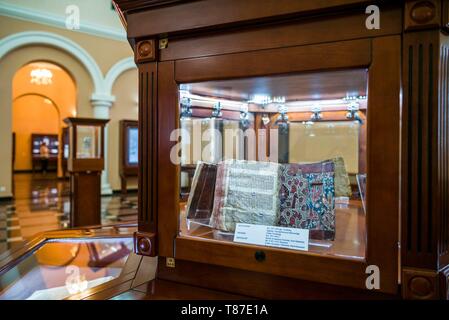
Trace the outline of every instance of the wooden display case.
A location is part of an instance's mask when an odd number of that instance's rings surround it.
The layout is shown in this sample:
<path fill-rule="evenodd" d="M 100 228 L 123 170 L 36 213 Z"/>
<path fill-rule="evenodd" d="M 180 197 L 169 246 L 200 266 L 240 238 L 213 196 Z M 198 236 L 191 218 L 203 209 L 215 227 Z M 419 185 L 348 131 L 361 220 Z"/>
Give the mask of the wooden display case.
<path fill-rule="evenodd" d="M 68 170 L 70 174 L 71 207 L 70 214 L 70 223 L 71 227 L 76 227 L 96 225 L 101 224 L 101 173 L 104 168 L 104 129 L 109 120 L 88 118 L 67 118 L 63 120 L 69 127 L 69 145 Z"/>
<path fill-rule="evenodd" d="M 121 180 L 121 188 L 122 196 L 125 196 L 127 193 L 127 179 L 131 177 L 136 177 L 137 179 L 138 173 L 138 121 L 130 120 L 120 120 L 120 158 L 119 162 L 120 166 L 119 169 Z"/>
<path fill-rule="evenodd" d="M 448 299 L 449 229 L 447 156 L 448 152 L 447 74 L 449 39 L 446 34 L 448 5 L 446 1 L 403 1 L 386 4 L 379 1 L 347 0 L 309 1 L 284 1 L 266 0 L 138 1 L 116 0 L 115 4 L 126 28 L 139 70 L 139 216 L 139 229 L 135 237 L 135 251 L 140 254 L 159 257 L 157 278 L 227 292 L 262 298 L 328 298 L 363 297 L 421 299 Z M 366 126 L 360 139 L 365 147 L 360 148 L 359 170 L 367 175 L 365 209 L 358 203 L 347 210 L 367 210 L 357 222 L 366 227 L 359 237 L 341 238 L 331 250 L 306 252 L 243 244 L 190 234 L 184 230 L 180 197 L 180 165 L 173 163 L 169 154 L 177 142 L 169 137 L 180 125 L 180 87 L 203 83 L 216 83 L 215 88 L 226 91 L 226 85 L 241 80 L 249 80 L 250 87 L 267 83 L 250 80 L 300 75 L 306 81 L 299 87 L 309 100 L 318 86 L 322 97 L 357 87 L 347 83 L 349 75 L 338 76 L 338 71 L 363 70 L 366 74 L 367 87 L 363 93 L 367 95 Z M 366 13 L 368 5 L 378 5 L 381 28 L 370 27 L 373 7 Z M 380 271 L 379 286 L 369 289 L 366 283 L 373 267 Z M 348 248 L 357 254 L 343 254 L 335 247 Z M 290 114 L 290 120 L 301 120 L 304 114 Z M 337 217 L 337 229 L 346 223 Z M 261 116 L 255 113 L 256 131 Z M 334 120 L 342 115 L 333 113 Z"/>

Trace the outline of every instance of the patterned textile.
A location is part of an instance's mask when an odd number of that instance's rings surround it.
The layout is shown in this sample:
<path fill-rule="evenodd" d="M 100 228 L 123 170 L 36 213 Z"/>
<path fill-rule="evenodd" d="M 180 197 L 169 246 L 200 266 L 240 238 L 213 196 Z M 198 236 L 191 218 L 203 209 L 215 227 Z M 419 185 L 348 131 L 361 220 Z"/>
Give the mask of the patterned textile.
<path fill-rule="evenodd" d="M 339 157 L 331 159 L 334 163 L 335 171 L 335 177 L 334 175 L 335 183 L 335 196 L 338 197 L 350 197 L 353 195 L 352 194 L 349 177 L 346 170 L 345 163 L 343 157 Z"/>
<path fill-rule="evenodd" d="M 226 160 L 219 163 L 218 166 L 213 211 L 210 223 L 212 227 L 225 231 L 234 232 L 236 223 L 246 223 L 264 225 L 276 225 L 279 219 L 279 200 L 278 196 L 279 192 L 278 174 L 279 164 L 266 162 L 262 162 L 238 160 Z"/>
<path fill-rule="evenodd" d="M 279 194 L 280 202 L 280 211 L 279 226 L 288 227 L 310 229 L 310 239 L 329 240 L 334 240 L 335 234 L 335 214 L 334 191 L 334 165 L 333 161 L 326 161 L 326 162 L 307 164 L 281 164 L 279 176 L 280 184 Z"/>
<path fill-rule="evenodd" d="M 208 224 L 212 212 L 213 204 L 213 197 L 214 193 L 217 169 L 217 165 L 201 162 L 199 162 L 194 175 L 186 209 L 187 215 L 187 219 L 194 220 L 199 223 Z"/>

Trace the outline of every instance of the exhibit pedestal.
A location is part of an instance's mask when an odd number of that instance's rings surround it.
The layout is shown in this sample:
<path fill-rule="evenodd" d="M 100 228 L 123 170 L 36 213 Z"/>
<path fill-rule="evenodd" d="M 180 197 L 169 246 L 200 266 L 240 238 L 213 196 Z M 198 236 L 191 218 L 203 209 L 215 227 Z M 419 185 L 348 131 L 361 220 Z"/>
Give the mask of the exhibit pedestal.
<path fill-rule="evenodd" d="M 95 172 L 80 172 L 70 173 L 71 200 L 70 227 L 76 227 L 97 225 L 101 225 L 101 171 Z"/>

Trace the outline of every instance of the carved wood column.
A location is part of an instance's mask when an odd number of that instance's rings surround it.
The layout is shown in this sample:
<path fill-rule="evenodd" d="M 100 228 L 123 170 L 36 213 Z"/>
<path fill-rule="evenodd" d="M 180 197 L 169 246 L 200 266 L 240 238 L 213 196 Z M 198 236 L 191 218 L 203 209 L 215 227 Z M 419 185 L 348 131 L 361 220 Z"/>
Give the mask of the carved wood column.
<path fill-rule="evenodd" d="M 135 52 L 135 61 L 138 67 L 139 75 L 139 171 L 138 180 L 139 184 L 138 193 L 138 231 L 134 236 L 134 251 L 138 254 L 149 256 L 156 256 L 157 254 L 157 194 L 157 148 L 158 144 L 157 133 L 157 67 L 158 69 L 156 44 L 155 40 L 145 40 L 137 43 Z"/>
<path fill-rule="evenodd" d="M 445 268 L 449 263 L 449 114 L 448 106 L 449 80 L 449 39 L 440 30 L 445 27 L 443 9 L 447 8 L 446 1 L 407 1 L 405 5 L 403 45 L 403 103 L 402 126 L 402 284 L 403 297 L 407 299 L 432 299 L 447 298 L 447 272 Z"/>

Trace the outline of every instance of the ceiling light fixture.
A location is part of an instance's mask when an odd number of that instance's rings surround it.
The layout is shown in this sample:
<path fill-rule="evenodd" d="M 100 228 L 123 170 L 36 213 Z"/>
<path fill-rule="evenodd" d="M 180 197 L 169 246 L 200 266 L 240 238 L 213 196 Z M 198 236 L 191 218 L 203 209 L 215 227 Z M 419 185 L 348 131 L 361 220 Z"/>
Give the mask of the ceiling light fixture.
<path fill-rule="evenodd" d="M 52 84 L 52 81 L 53 75 L 51 71 L 47 69 L 41 68 L 37 68 L 39 69 L 33 69 L 30 74 L 31 78 L 31 84 L 42 85 L 48 85 Z"/>

